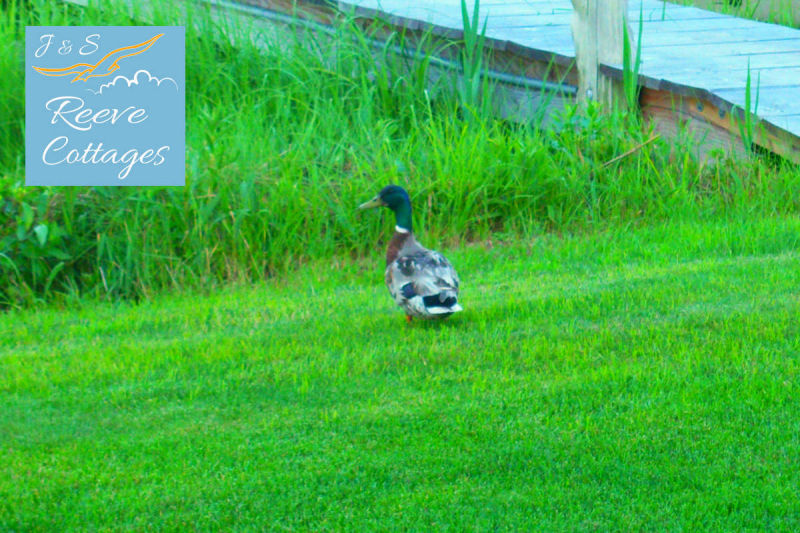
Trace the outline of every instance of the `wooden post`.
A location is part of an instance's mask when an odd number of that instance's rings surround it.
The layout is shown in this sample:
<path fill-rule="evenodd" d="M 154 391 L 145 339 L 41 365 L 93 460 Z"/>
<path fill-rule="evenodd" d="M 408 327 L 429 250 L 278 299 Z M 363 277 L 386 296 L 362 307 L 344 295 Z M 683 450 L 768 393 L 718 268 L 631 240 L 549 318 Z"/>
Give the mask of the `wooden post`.
<path fill-rule="evenodd" d="M 576 59 L 579 76 L 579 101 L 596 100 L 605 105 L 611 105 L 614 101 L 624 106 L 625 100 L 622 88 L 622 83 L 605 76 L 599 71 L 599 64 L 622 65 L 624 40 L 623 28 L 628 25 L 627 0 L 572 0 L 573 8 L 572 30 L 576 53 Z"/>

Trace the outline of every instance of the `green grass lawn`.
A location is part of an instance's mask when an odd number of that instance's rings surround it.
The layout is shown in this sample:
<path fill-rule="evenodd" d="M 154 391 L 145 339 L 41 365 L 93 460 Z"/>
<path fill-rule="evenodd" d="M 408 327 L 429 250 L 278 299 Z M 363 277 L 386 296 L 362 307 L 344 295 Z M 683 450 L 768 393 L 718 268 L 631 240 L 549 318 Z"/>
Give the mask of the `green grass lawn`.
<path fill-rule="evenodd" d="M 382 284 L 381 252 L 376 247 L 371 259 L 313 263 L 280 280 L 201 294 L 172 294 L 138 304 L 85 304 L 83 308 L 13 311 L 0 317 L 0 531 L 139 530 L 521 530 L 796 531 L 800 526 L 800 430 L 799 219 L 762 217 L 758 219 L 666 225 L 446 249 L 463 279 L 463 312 L 442 323 L 405 322 Z"/>
<path fill-rule="evenodd" d="M 327 37 L 292 32 L 276 35 L 265 49 L 249 42 L 250 27 L 221 25 L 202 10 L 186 13 L 182 3 L 166 4 L 153 23 L 187 25 L 187 187 L 177 188 L 24 188 L 23 37 L 26 25 L 124 25 L 136 22 L 117 3 L 85 8 L 39 0 L 10 0 L 0 8 L 0 93 L 0 337 L 0 531 L 190 530 L 399 531 L 519 530 L 800 531 L 800 322 L 800 173 L 797 166 L 767 157 L 694 159 L 696 143 L 689 135 L 655 141 L 636 115 L 570 107 L 552 128 L 507 123 L 474 111 L 444 80 L 427 88 L 427 58 L 411 68 L 395 56 L 377 60 L 366 38 L 381 27 L 364 30 L 344 19 Z M 353 209 L 391 181 L 409 187 L 423 244 L 443 243 L 462 280 L 464 311 L 441 323 L 406 322 L 383 285 L 383 251 L 391 216 L 364 216 Z"/>
<path fill-rule="evenodd" d="M 88 8 L 47 0 L 13 0 L 0 3 L 0 71 L 10 75 L 0 77 L 0 310 L 93 297 L 146 299 L 165 290 L 191 290 L 280 276 L 298 263 L 336 256 L 363 256 L 385 227 L 380 218 L 359 216 L 354 208 L 391 182 L 407 187 L 414 206 L 415 223 L 451 246 L 500 234 L 519 237 L 649 224 L 666 219 L 698 220 L 710 216 L 749 216 L 800 213 L 800 175 L 797 165 L 767 157 L 729 159 L 721 149 L 707 162 L 695 157 L 700 140 L 683 127 L 676 137 L 653 139 L 654 132 L 634 113 L 601 113 L 598 106 L 572 107 L 553 115 L 545 128 L 538 107 L 529 124 L 497 120 L 483 99 L 476 109 L 457 78 L 428 71 L 432 57 L 444 53 L 441 43 L 422 46 L 416 37 L 391 34 L 390 44 L 425 51 L 427 58 L 410 64 L 403 56 L 376 54 L 369 37 L 390 38 L 381 23 L 366 29 L 344 17 L 327 33 L 261 29 L 244 20 L 221 24 L 204 9 L 186 9 L 193 2 L 167 1 L 153 23 L 186 26 L 186 187 L 24 187 L 24 28 L 31 26 L 111 26 L 135 24 L 122 0 L 105 0 Z M 253 34 L 264 38 L 264 47 L 251 42 Z"/>

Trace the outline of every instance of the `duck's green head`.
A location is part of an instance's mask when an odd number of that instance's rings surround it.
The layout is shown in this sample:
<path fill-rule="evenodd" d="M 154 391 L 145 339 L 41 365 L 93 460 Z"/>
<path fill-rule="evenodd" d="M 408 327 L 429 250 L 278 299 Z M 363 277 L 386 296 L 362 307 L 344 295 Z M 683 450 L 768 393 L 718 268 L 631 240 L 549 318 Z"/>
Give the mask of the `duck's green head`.
<path fill-rule="evenodd" d="M 379 207 L 387 207 L 395 213 L 397 227 L 410 232 L 412 228 L 411 206 L 408 194 L 402 187 L 395 185 L 388 185 L 381 190 L 377 196 L 370 200 L 360 205 L 357 209 L 365 209 Z"/>

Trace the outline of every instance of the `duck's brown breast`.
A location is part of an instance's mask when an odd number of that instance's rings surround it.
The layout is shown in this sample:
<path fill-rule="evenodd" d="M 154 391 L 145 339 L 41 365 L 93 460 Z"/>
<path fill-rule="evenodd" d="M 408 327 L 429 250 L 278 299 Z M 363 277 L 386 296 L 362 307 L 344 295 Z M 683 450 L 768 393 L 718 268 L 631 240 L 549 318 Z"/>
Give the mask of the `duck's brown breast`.
<path fill-rule="evenodd" d="M 399 253 L 406 241 L 411 236 L 411 232 L 402 232 L 396 231 L 389 243 L 386 254 L 386 264 L 387 266 L 393 262 L 397 258 Z"/>

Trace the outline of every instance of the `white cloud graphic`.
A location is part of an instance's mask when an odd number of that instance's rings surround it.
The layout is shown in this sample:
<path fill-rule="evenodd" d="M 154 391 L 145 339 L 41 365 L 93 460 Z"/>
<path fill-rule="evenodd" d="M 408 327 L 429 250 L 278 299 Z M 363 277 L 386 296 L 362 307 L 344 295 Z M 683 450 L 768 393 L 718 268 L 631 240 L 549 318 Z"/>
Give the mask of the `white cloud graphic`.
<path fill-rule="evenodd" d="M 167 77 L 158 78 L 152 75 L 146 70 L 139 70 L 130 78 L 120 75 L 116 76 L 112 81 L 101 85 L 98 90 L 86 89 L 96 95 L 101 95 L 104 89 L 115 86 L 120 80 L 126 83 L 128 88 L 134 85 L 143 85 L 155 82 L 156 87 L 159 87 L 162 83 L 167 82 L 172 83 L 178 92 L 178 86 L 173 78 Z M 146 75 L 147 79 L 139 80 L 140 74 Z"/>

